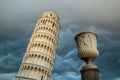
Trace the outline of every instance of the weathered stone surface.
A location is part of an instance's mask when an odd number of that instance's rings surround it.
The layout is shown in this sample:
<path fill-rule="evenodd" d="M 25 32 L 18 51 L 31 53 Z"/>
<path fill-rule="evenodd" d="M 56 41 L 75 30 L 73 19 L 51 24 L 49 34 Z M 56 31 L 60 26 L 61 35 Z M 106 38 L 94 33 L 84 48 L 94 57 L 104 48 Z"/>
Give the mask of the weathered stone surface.
<path fill-rule="evenodd" d="M 82 80 L 100 80 L 100 76 L 99 73 L 100 75 L 100 70 L 97 68 L 86 68 L 81 70 Z"/>
<path fill-rule="evenodd" d="M 78 54 L 79 58 L 85 61 L 86 63 L 86 65 L 82 67 L 81 73 L 82 79 L 83 80 L 100 80 L 100 72 L 96 65 L 95 66 L 92 62 L 99 54 L 98 50 L 97 49 L 97 35 L 95 33 L 91 32 L 83 32 L 79 34 L 75 37 L 76 43 L 77 41 Z"/>

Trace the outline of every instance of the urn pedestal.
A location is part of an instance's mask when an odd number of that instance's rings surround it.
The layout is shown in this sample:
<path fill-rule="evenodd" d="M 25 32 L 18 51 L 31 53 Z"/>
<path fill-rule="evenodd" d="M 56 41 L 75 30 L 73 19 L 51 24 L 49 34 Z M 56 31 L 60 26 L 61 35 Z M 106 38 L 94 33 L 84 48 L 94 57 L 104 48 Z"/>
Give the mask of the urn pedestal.
<path fill-rule="evenodd" d="M 99 73 L 100 75 L 100 70 L 97 68 L 86 68 L 84 69 L 83 69 L 79 72 L 81 72 L 82 80 L 100 80 L 100 76 Z"/>

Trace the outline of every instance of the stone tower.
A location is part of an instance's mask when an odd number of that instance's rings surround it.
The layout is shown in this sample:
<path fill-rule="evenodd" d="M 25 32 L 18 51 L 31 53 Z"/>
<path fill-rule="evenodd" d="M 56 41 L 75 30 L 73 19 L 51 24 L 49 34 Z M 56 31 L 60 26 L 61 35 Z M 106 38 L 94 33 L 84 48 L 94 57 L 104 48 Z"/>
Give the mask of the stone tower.
<path fill-rule="evenodd" d="M 22 62 L 20 66 L 19 71 L 16 77 L 16 80 L 50 80 L 51 74 L 52 76 L 52 71 L 55 57 L 56 51 L 57 41 L 60 28 L 58 15 L 55 12 L 51 11 L 47 11 L 45 12 L 44 12 L 39 20 L 38 20 L 35 28 L 29 43 L 26 51 Z"/>

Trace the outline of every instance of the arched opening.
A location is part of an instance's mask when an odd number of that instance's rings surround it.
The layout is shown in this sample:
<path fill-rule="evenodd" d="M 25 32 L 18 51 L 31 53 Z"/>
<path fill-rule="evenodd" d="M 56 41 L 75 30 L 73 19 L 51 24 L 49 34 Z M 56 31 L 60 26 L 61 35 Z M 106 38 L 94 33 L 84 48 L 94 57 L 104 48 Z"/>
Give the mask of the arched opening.
<path fill-rule="evenodd" d="M 31 66 L 28 66 L 28 70 L 30 67 Z"/>
<path fill-rule="evenodd" d="M 38 47 L 40 47 L 40 43 L 39 42 Z"/>
<path fill-rule="evenodd" d="M 41 48 L 43 48 L 43 44 L 42 43 Z"/>
<path fill-rule="evenodd" d="M 37 67 L 35 67 L 35 70 L 37 70 Z"/>
<path fill-rule="evenodd" d="M 41 80 L 43 80 L 43 76 L 42 74 Z"/>
<path fill-rule="evenodd" d="M 44 40 L 46 36 L 47 35 L 44 35 Z"/>
<path fill-rule="evenodd" d="M 52 26 L 53 28 L 54 26 L 54 21 Z"/>
<path fill-rule="evenodd" d="M 37 44 L 37 42 L 35 45 L 36 48 Z"/>
<path fill-rule="evenodd" d="M 34 55 L 33 53 L 31 57 L 35 56 Z"/>
<path fill-rule="evenodd" d="M 31 67 L 31 71 L 33 69 L 32 65 Z"/>
<path fill-rule="evenodd" d="M 48 27 L 47 26 L 46 31 L 48 31 Z"/>
<path fill-rule="evenodd" d="M 43 35 L 41 35 L 41 38 L 43 38 Z"/>
<path fill-rule="evenodd" d="M 52 18 L 55 19 L 55 17 Z"/>
<path fill-rule="evenodd" d="M 51 18 L 52 17 L 52 13 L 50 13 Z"/>
<path fill-rule="evenodd" d="M 38 55 L 38 58 L 40 58 L 40 55 Z"/>
<path fill-rule="evenodd" d="M 45 37 L 47 38 L 48 41 L 49 36 Z"/>
<path fill-rule="evenodd" d="M 43 20 L 43 25 L 45 21 L 46 20 Z"/>
<path fill-rule="evenodd" d="M 44 27 L 41 27 L 41 31 L 43 28 Z"/>
<path fill-rule="evenodd" d="M 50 23 L 50 20 L 47 21 Z"/>
<path fill-rule="evenodd" d="M 40 35 L 40 33 L 38 36 L 39 39 Z"/>
<path fill-rule="evenodd" d="M 43 30 L 45 30 L 45 27 L 43 27 Z"/>
<path fill-rule="evenodd" d="M 37 55 L 36 53 L 34 57 L 37 57 Z"/>
<path fill-rule="evenodd" d="M 45 57 L 45 61 L 47 61 L 47 57 Z"/>
<path fill-rule="evenodd" d="M 51 23 L 52 25 L 52 20 Z"/>

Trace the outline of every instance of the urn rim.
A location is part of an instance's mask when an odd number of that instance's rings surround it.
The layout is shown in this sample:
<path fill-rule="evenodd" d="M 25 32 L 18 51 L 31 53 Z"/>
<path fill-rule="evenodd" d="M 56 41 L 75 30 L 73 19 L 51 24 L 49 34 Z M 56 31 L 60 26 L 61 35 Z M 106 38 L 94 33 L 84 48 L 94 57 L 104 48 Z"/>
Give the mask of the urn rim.
<path fill-rule="evenodd" d="M 96 33 L 88 31 L 85 32 L 82 32 L 76 35 L 75 37 L 75 41 L 77 41 L 78 37 L 81 35 L 85 34 L 86 33 L 90 33 L 95 35 L 98 40 L 98 35 Z"/>

